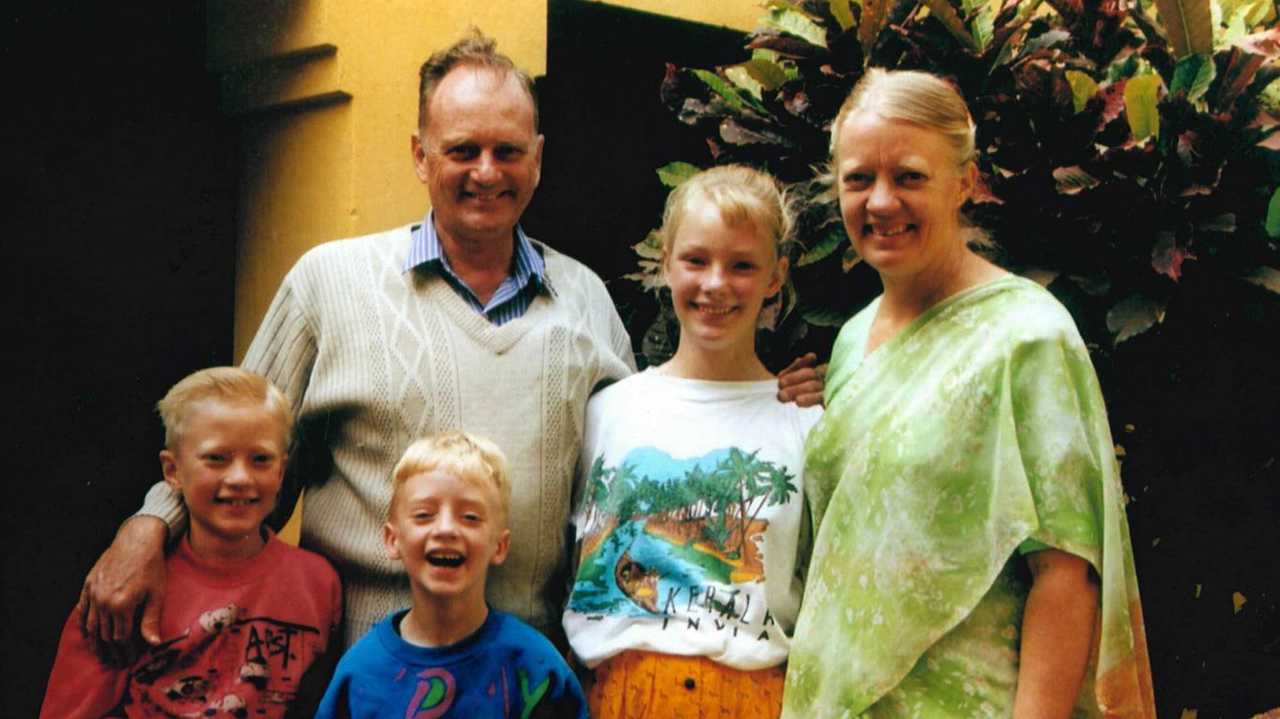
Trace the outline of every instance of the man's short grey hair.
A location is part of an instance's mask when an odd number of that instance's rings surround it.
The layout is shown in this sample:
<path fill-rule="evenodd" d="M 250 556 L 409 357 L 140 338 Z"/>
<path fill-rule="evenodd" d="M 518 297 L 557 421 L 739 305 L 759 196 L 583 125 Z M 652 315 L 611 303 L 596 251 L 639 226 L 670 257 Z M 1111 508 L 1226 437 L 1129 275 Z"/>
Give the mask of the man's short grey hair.
<path fill-rule="evenodd" d="M 533 79 L 522 70 L 507 56 L 498 52 L 496 40 L 486 36 L 477 29 L 473 28 L 468 34 L 450 46 L 431 55 L 420 67 L 418 126 L 419 132 L 424 132 L 428 121 L 428 110 L 431 98 L 439 84 L 454 69 L 465 66 L 486 69 L 500 76 L 514 76 L 529 98 L 533 111 L 533 123 L 535 134 L 538 129 L 539 119 Z"/>

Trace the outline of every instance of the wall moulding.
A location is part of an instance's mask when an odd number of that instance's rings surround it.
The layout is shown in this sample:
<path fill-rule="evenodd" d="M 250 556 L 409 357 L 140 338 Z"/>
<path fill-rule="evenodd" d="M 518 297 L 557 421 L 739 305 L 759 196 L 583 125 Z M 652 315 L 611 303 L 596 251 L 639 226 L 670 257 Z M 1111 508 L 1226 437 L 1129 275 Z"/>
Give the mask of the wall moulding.
<path fill-rule="evenodd" d="M 321 44 L 312 47 L 300 48 L 249 64 L 229 68 L 219 73 L 220 105 L 225 114 L 234 116 L 265 112 L 315 108 L 349 101 L 353 95 L 340 87 L 336 45 Z"/>

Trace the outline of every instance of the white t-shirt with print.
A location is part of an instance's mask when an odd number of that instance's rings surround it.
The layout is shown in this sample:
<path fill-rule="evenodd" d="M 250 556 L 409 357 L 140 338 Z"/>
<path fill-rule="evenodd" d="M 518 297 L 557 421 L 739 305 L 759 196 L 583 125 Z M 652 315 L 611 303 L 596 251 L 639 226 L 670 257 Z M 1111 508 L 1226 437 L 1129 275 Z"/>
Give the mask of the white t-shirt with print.
<path fill-rule="evenodd" d="M 803 585 L 797 576 L 797 546 L 802 524 L 804 438 L 822 411 L 776 401 L 777 381 L 719 382 L 669 377 L 652 369 L 620 381 L 596 394 L 588 403 L 575 516 L 578 545 L 577 570 L 563 624 L 574 652 L 589 667 L 628 649 L 680 655 L 701 655 L 734 668 L 752 670 L 785 662 Z"/>

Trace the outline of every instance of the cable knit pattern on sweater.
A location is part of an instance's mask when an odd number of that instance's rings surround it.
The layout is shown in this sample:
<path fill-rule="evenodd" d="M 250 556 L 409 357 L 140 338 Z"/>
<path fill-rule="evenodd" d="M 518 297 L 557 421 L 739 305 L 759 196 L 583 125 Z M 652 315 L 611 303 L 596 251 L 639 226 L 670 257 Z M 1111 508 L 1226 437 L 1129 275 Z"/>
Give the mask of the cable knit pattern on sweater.
<path fill-rule="evenodd" d="M 307 490 L 301 543 L 332 560 L 344 582 L 348 646 L 388 613 L 409 604 L 408 585 L 400 564 L 387 558 L 380 534 L 390 496 L 390 472 L 406 445 L 423 434 L 458 427 L 493 439 L 506 453 L 513 486 L 510 519 L 512 550 L 505 564 L 490 571 L 487 596 L 493 606 L 516 615 L 542 631 L 555 632 L 563 602 L 567 531 L 572 479 L 581 443 L 586 399 L 599 385 L 628 375 L 635 367 L 628 336 L 600 279 L 585 266 L 539 243 L 554 296 L 540 295 L 522 317 L 497 327 L 469 307 L 440 277 L 430 272 L 402 272 L 410 241 L 409 228 L 324 244 L 308 252 L 287 275 L 245 358 L 244 366 L 265 374 L 293 400 L 299 421 L 299 447 L 294 458 Z M 144 511 L 170 517 L 162 491 L 152 491 Z"/>

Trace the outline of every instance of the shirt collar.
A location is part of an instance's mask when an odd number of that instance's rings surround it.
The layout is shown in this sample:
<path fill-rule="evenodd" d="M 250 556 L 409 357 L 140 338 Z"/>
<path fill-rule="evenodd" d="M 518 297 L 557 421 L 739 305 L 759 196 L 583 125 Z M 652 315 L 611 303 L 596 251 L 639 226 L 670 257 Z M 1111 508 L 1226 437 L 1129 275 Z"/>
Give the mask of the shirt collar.
<path fill-rule="evenodd" d="M 411 247 L 402 271 L 407 272 L 421 266 L 437 265 L 451 276 L 457 279 L 442 248 L 434 223 L 433 211 L 429 211 L 423 222 L 411 228 Z M 515 228 L 515 240 L 512 265 L 507 274 L 520 287 L 525 286 L 532 280 L 549 291 L 553 291 L 546 277 L 544 258 L 518 224 Z"/>

